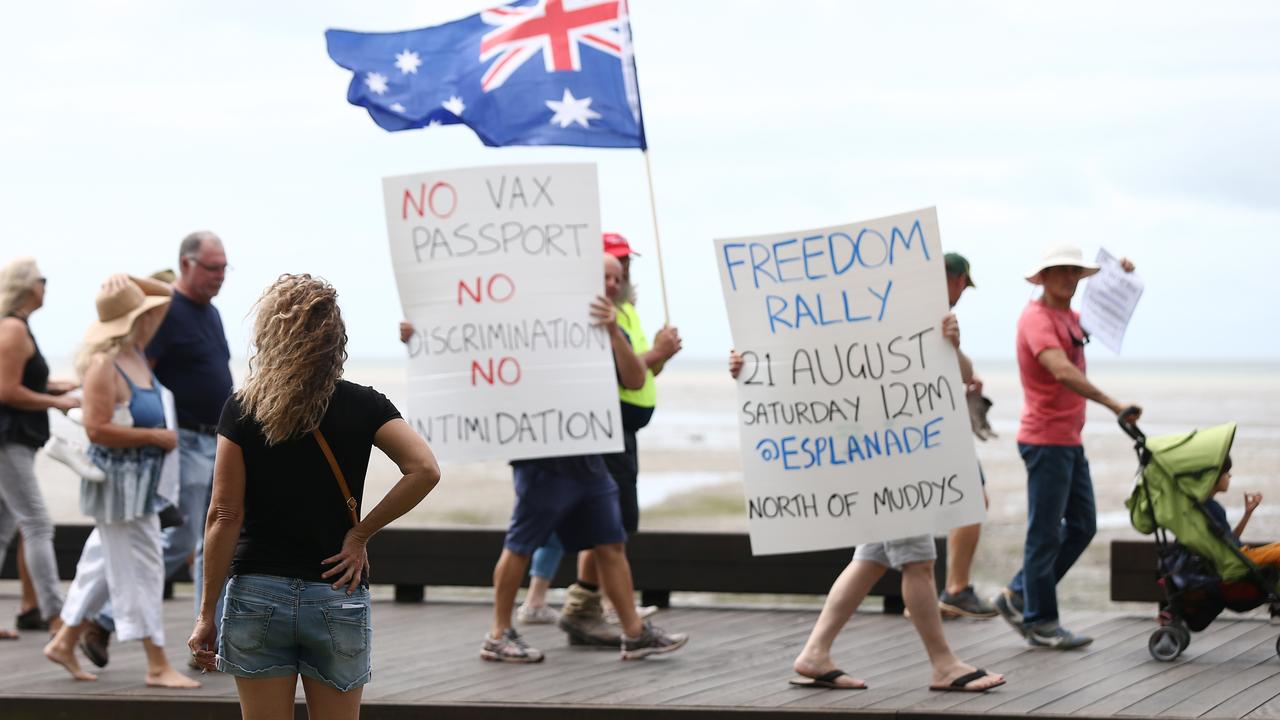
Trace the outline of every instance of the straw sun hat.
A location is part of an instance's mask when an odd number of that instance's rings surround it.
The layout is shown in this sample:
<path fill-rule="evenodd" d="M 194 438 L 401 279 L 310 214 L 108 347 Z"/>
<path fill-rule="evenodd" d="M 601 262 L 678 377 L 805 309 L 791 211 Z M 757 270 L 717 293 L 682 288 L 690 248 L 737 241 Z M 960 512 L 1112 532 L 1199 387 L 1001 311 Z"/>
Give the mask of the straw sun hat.
<path fill-rule="evenodd" d="M 1064 266 L 1078 267 L 1082 270 L 1081 277 L 1088 277 L 1097 273 L 1101 269 L 1098 265 L 1084 262 L 1082 252 L 1079 247 L 1067 245 L 1048 247 L 1039 265 L 1028 272 L 1025 277 L 1028 282 L 1038 285 L 1043 283 L 1042 271 L 1051 267 Z"/>
<path fill-rule="evenodd" d="M 91 344 L 127 335 L 132 329 L 136 319 L 149 310 L 166 305 L 171 301 L 169 296 L 145 295 L 139 286 L 133 282 L 128 282 L 121 287 L 113 289 L 103 288 L 95 298 L 98 320 L 87 329 L 84 342 Z"/>

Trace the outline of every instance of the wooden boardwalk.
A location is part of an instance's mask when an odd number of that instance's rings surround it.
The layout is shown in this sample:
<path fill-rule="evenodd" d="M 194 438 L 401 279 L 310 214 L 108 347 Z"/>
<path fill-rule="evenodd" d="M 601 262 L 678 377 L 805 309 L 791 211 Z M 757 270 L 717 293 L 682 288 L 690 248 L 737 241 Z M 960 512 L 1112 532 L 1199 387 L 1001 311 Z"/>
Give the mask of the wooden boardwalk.
<path fill-rule="evenodd" d="M 671 656 L 623 664 L 613 652 L 569 649 L 554 626 L 527 627 L 525 636 L 549 655 L 542 665 L 514 666 L 482 662 L 476 653 L 488 620 L 489 606 L 461 601 L 415 605 L 375 602 L 374 676 L 365 693 L 365 718 L 601 718 L 720 717 L 736 714 L 758 718 L 829 717 L 833 712 L 872 718 L 940 718 L 960 716 L 1063 718 L 1280 718 L 1280 662 L 1275 655 L 1277 629 L 1257 617 L 1223 616 L 1205 633 L 1196 634 L 1183 658 L 1168 664 L 1152 661 L 1146 647 L 1152 619 L 1119 613 L 1076 613 L 1065 618 L 1071 628 L 1097 638 L 1087 651 L 1067 653 L 1030 649 L 999 620 L 948 622 L 948 637 L 961 658 L 1008 675 L 1008 685 L 985 696 L 927 692 L 928 667 L 908 619 L 871 613 L 857 614 L 836 645 L 839 664 L 872 685 L 867 691 L 806 690 L 788 686 L 790 663 L 816 616 L 814 611 L 674 608 L 657 616 L 663 626 L 693 635 L 688 648 Z M 0 642 L 0 718 L 239 718 L 233 679 L 217 674 L 203 676 L 205 687 L 196 692 L 158 691 L 144 687 L 140 644 L 112 645 L 112 661 L 96 683 L 76 683 L 41 657 L 42 633 L 27 632 L 19 642 Z M 166 603 L 171 659 L 183 663 L 191 600 L 182 598 Z M 0 595 L 0 618 L 13 618 L 17 598 Z"/>

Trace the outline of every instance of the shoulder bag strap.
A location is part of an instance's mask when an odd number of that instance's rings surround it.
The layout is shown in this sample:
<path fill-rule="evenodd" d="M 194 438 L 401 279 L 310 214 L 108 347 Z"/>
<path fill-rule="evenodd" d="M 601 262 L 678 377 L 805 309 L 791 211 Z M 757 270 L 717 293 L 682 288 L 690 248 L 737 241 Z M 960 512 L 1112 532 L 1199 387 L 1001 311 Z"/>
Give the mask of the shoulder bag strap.
<path fill-rule="evenodd" d="M 359 520 L 357 512 L 357 502 L 352 495 L 346 482 L 343 474 L 329 445 L 318 427 L 312 434 L 326 458 L 343 494 L 353 527 L 358 524 Z"/>

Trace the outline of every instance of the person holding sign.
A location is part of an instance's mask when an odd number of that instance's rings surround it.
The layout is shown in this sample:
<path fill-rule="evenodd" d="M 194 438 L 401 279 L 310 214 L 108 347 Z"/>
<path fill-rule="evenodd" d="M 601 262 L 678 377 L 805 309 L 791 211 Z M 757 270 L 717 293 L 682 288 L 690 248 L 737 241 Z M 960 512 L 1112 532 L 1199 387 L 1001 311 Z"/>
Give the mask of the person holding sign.
<path fill-rule="evenodd" d="M 625 237 L 616 233 L 604 233 L 606 294 L 617 310 L 617 323 L 646 367 L 645 383 L 638 391 L 619 384 L 618 389 L 625 452 L 602 455 L 611 476 L 618 486 L 623 526 L 629 537 L 638 531 L 639 506 L 637 490 L 638 476 L 638 455 L 637 432 L 648 424 L 656 406 L 657 395 L 655 376 L 661 373 L 667 361 L 680 351 L 682 344 L 677 328 L 666 325 L 655 334 L 652 346 L 648 342 L 635 307 L 635 290 L 630 277 L 630 258 L 634 253 Z M 532 624 L 556 621 L 562 619 L 546 606 L 545 595 L 563 555 L 563 549 L 553 535 L 551 544 L 540 548 L 533 554 L 529 591 L 517 614 L 521 622 Z M 581 617 L 566 614 L 561 622 L 574 642 L 616 644 L 616 632 L 596 633 L 591 630 L 600 627 L 595 616 Z M 579 558 L 580 576 L 593 581 L 596 575 L 591 551 L 584 551 L 585 556 Z M 642 618 L 654 614 L 659 609 L 653 605 L 637 608 Z M 617 613 L 611 609 L 602 616 L 616 625 Z"/>
<path fill-rule="evenodd" d="M 946 587 L 939 597 L 939 606 L 944 617 L 965 617 L 981 619 L 993 618 L 998 614 L 993 604 L 977 595 L 970 581 L 970 572 L 981 533 L 981 523 L 953 528 L 949 533 Z M 958 253 L 946 253 L 944 257 L 949 307 L 954 308 L 967 288 L 974 287 L 968 260 Z M 982 381 L 975 373 L 971 359 L 957 347 L 961 377 L 966 389 L 966 395 L 981 395 Z M 984 503 L 988 503 L 984 480 L 983 494 Z M 976 437 L 985 441 L 985 435 L 975 432 Z"/>
<path fill-rule="evenodd" d="M 831 657 L 831 648 L 836 638 L 878 580 L 891 566 L 902 574 L 902 594 L 907 610 L 928 655 L 932 670 L 930 690 L 953 692 L 985 692 L 1006 683 L 1002 674 L 988 672 L 963 662 L 952 652 L 944 634 L 934 581 L 935 542 L 929 534 L 859 545 L 851 562 L 833 583 L 818 619 L 804 647 L 794 662 L 793 669 L 801 677 L 790 682 L 799 687 L 856 690 L 867 689 L 867 684 L 836 667 Z M 959 351 L 959 325 L 954 315 L 948 314 L 941 322 L 942 335 Z M 730 374 L 736 379 L 743 368 L 743 356 L 731 349 L 729 363 Z"/>
<path fill-rule="evenodd" d="M 624 547 L 626 532 L 622 524 L 617 485 L 598 454 L 513 461 L 516 503 L 502 552 L 494 571 L 494 618 L 480 652 L 482 660 L 530 664 L 544 660 L 544 653 L 526 643 L 511 624 L 515 598 L 534 550 L 546 544 L 554 532 L 566 549 L 575 551 L 593 549 L 599 584 L 581 578 L 570 590 L 570 594 L 599 614 L 601 588 L 608 595 L 617 611 L 623 632 L 620 642 L 622 659 L 636 659 L 677 650 L 687 642 L 687 634 L 670 634 L 644 621 L 635 613 L 633 580 Z M 602 295 L 590 304 L 591 321 L 607 330 L 620 385 L 634 390 L 643 387 L 646 375 L 644 361 L 635 353 L 617 321 L 616 308 Z M 617 259 L 606 255 L 606 264 Z"/>
<path fill-rule="evenodd" d="M 1003 618 L 1033 646 L 1067 650 L 1087 646 L 1093 639 L 1064 629 L 1059 622 L 1056 586 L 1089 544 L 1096 530 L 1096 509 L 1090 473 L 1081 438 L 1087 399 L 1104 405 L 1118 415 L 1136 421 L 1142 413 L 1139 406 L 1117 402 L 1087 379 L 1084 348 L 1089 338 L 1080 326 L 1080 316 L 1070 305 L 1080 280 L 1098 272 L 1099 266 L 1083 262 L 1081 249 L 1071 246 L 1050 247 L 1039 264 L 1026 275 L 1027 282 L 1044 287 L 1042 296 L 1028 303 L 1018 322 L 1016 348 L 1024 402 L 1017 442 L 1028 473 L 1028 519 L 1023 566 L 994 602 Z M 1134 263 L 1122 258 L 1120 263 L 1125 272 L 1133 272 Z"/>

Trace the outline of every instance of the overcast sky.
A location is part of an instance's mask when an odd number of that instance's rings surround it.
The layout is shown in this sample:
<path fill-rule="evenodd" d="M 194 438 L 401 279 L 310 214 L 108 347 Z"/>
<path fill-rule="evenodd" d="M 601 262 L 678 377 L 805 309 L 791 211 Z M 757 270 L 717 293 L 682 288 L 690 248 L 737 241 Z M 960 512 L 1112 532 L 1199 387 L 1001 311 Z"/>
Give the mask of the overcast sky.
<path fill-rule="evenodd" d="M 713 253 L 712 238 L 805 229 L 937 205 L 943 244 L 970 257 L 977 286 L 958 306 L 967 351 L 980 358 L 1012 358 L 1014 323 L 1032 290 L 1020 277 L 1049 243 L 1074 242 L 1091 258 L 1099 247 L 1134 258 L 1148 286 L 1126 341 L 1126 357 L 1167 360 L 1280 358 L 1280 337 L 1274 329 L 1280 244 L 1280 7 L 1273 3 L 976 3 L 632 0 L 632 24 L 674 317 L 691 356 L 721 358 L 730 344 Z M 324 29 L 405 30 L 455 19 L 494 2 L 111 2 L 6 3 L 1 10 L 6 88 L 0 100 L 0 260 L 35 254 L 49 280 L 47 305 L 32 321 L 46 354 L 69 355 L 92 317 L 95 288 L 110 270 L 143 273 L 175 264 L 178 239 L 191 230 L 208 227 L 223 236 L 233 270 L 218 300 L 235 354 L 247 350 L 246 312 L 263 287 L 280 272 L 312 272 L 329 278 L 340 290 L 354 357 L 395 357 L 399 309 L 389 259 L 379 180 L 384 176 L 463 166 L 558 161 L 599 163 L 604 227 L 625 233 L 646 256 L 636 264 L 645 323 L 655 331 L 661 315 L 642 157 L 638 151 L 565 148 L 486 148 L 462 125 L 388 134 L 344 98 L 350 74 L 325 55 Z"/>

